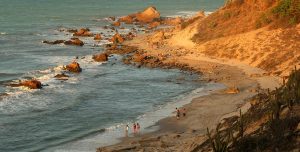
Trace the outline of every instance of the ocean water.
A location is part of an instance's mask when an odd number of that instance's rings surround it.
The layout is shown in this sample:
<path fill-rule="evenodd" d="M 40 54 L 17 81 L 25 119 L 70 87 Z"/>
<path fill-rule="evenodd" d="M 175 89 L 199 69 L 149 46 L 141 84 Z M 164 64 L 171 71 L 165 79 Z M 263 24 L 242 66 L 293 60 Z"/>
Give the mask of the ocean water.
<path fill-rule="evenodd" d="M 91 55 L 103 51 L 102 45 L 108 43 L 107 41 L 94 42 L 91 37 L 82 39 L 86 44 L 82 47 L 77 47 L 61 45 L 47 45 L 40 42 L 44 40 L 68 39 L 72 36 L 59 30 L 67 28 L 74 28 L 89 27 L 93 33 L 104 32 L 109 38 L 113 33 L 102 27 L 111 23 L 105 18 L 112 16 L 121 16 L 141 10 L 150 5 L 156 6 L 163 16 L 189 16 L 201 9 L 211 13 L 224 3 L 223 0 L 134 0 L 70 0 L 66 1 L 58 0 L 0 0 L 0 94 L 5 93 L 9 96 L 0 96 L 0 151 L 10 152 L 29 151 L 77 151 L 94 151 L 96 147 L 109 144 L 121 136 L 120 131 L 125 124 L 140 120 L 144 128 L 149 120 L 156 121 L 171 113 L 155 113 L 165 107 L 171 103 L 178 101 L 187 100 L 186 96 L 192 96 L 191 92 L 196 90 L 200 93 L 213 85 L 195 82 L 199 76 L 177 70 L 170 70 L 139 68 L 123 65 L 119 56 L 112 56 L 107 63 L 97 63 L 92 61 Z M 54 75 L 62 71 L 62 66 L 72 61 L 76 55 L 80 57 L 79 61 L 84 71 L 79 74 L 72 74 L 70 79 L 66 81 L 60 81 L 53 79 Z M 35 77 L 47 86 L 40 90 L 29 90 L 25 88 L 14 88 L 6 87 L 5 83 Z M 126 33 L 128 29 L 119 30 Z M 110 135 L 111 130 L 116 131 Z"/>

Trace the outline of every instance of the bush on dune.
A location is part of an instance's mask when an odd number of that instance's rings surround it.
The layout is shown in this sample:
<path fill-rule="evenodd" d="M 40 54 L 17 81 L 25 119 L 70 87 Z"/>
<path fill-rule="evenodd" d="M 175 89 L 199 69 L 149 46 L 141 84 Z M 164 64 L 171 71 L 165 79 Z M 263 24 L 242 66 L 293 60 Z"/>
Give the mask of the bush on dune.
<path fill-rule="evenodd" d="M 300 22 L 300 1 L 298 0 L 281 0 L 276 7 L 273 8 L 272 12 L 276 15 L 277 15 L 281 18 L 286 18 L 288 19 L 290 24 L 295 24 Z"/>

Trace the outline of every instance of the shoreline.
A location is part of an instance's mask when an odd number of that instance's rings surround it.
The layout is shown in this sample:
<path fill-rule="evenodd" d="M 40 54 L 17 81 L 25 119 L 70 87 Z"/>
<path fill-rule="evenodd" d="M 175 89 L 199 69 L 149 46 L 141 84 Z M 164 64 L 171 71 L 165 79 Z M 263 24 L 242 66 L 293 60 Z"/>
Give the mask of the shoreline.
<path fill-rule="evenodd" d="M 224 89 L 213 91 L 211 94 L 199 97 L 193 98 L 191 102 L 181 106 L 187 109 L 187 116 L 181 120 L 177 121 L 174 117 L 169 117 L 159 120 L 156 124 L 160 128 L 156 131 L 140 135 L 136 137 L 132 137 L 122 138 L 121 142 L 119 143 L 97 149 L 98 152 L 115 151 L 133 151 L 143 150 L 150 151 L 154 150 L 169 151 L 186 151 L 188 147 L 189 151 L 191 151 L 199 144 L 206 141 L 206 128 L 213 129 L 223 119 L 230 115 L 237 115 L 237 110 L 242 109 L 243 113 L 247 111 L 250 106 L 248 100 L 259 92 L 259 90 L 268 88 L 273 89 L 280 85 L 278 77 L 269 76 L 265 74 L 265 71 L 234 60 L 228 60 L 211 58 L 200 53 L 196 53 L 196 51 L 190 48 L 169 47 L 171 45 L 162 45 L 161 48 L 154 48 L 150 47 L 144 43 L 147 39 L 148 34 L 139 35 L 132 40 L 124 42 L 125 45 L 135 47 L 139 50 L 133 54 L 145 54 L 148 56 L 160 58 L 160 54 L 172 52 L 174 54 L 179 54 L 162 60 L 160 64 L 154 63 L 150 63 L 152 67 L 164 68 L 164 65 L 171 65 L 172 68 L 187 69 L 197 73 L 199 72 L 203 74 L 203 81 L 220 83 L 225 85 L 229 89 Z M 238 88 L 238 93 L 229 93 L 231 88 Z M 143 61 L 143 65 L 147 65 L 147 61 Z M 177 62 L 174 64 L 174 59 Z"/>
<path fill-rule="evenodd" d="M 142 136 L 146 134 L 151 134 L 158 131 L 161 131 L 159 127 L 161 125 L 160 121 L 173 116 L 175 107 L 181 107 L 192 102 L 192 99 L 208 95 L 213 92 L 224 88 L 224 86 L 220 84 L 214 83 L 204 83 L 203 86 L 197 88 L 179 95 L 175 97 L 169 101 L 141 115 L 136 118 L 135 122 L 140 122 L 141 126 L 139 133 L 132 133 L 132 121 L 124 122 L 114 125 L 104 129 L 102 133 L 91 134 L 90 136 L 84 137 L 80 140 L 76 140 L 65 145 L 58 146 L 54 148 L 54 151 L 59 150 L 57 151 L 64 150 L 81 150 L 77 145 L 81 145 L 84 147 L 84 144 L 89 144 L 89 141 L 93 140 L 94 141 L 102 141 L 97 143 L 105 146 L 110 146 L 121 142 L 128 139 Z M 129 124 L 130 127 L 128 137 L 124 137 L 125 131 L 124 133 L 125 124 Z M 92 151 L 93 147 L 92 143 L 89 148 L 85 148 L 81 149 L 82 150 Z M 200 82 L 195 82 L 198 83 Z"/>

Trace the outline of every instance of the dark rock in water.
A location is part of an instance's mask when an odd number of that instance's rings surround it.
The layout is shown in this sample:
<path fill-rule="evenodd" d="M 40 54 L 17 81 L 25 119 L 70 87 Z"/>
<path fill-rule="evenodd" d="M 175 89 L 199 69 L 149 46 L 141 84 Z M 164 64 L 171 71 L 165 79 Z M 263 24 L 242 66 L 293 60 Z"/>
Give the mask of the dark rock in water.
<path fill-rule="evenodd" d="M 124 38 L 118 33 L 116 33 L 111 39 L 110 41 L 114 43 L 123 43 L 124 42 Z"/>
<path fill-rule="evenodd" d="M 157 21 L 153 21 L 155 22 L 152 22 L 148 24 L 148 28 L 151 29 L 158 27 L 160 24 L 161 26 L 161 23 Z"/>
<path fill-rule="evenodd" d="M 108 17 L 111 21 L 115 21 L 117 19 L 113 16 L 109 17 Z"/>
<path fill-rule="evenodd" d="M 122 24 L 118 21 L 115 22 L 111 25 L 118 27 Z"/>
<path fill-rule="evenodd" d="M 56 44 L 60 44 L 65 42 L 65 40 L 56 40 L 54 41 L 42 41 L 42 43 L 50 44 L 55 45 Z"/>
<path fill-rule="evenodd" d="M 4 93 L 0 93 L 0 99 L 4 97 L 9 95 L 10 94 Z"/>
<path fill-rule="evenodd" d="M 79 31 L 76 29 L 68 29 L 67 32 L 71 33 L 75 33 Z"/>
<path fill-rule="evenodd" d="M 74 61 L 72 63 L 66 66 L 66 70 L 67 70 L 74 73 L 80 73 L 82 70 L 79 63 L 78 63 Z"/>
<path fill-rule="evenodd" d="M 113 31 L 110 32 L 113 32 L 117 30 L 113 27 L 111 27 L 109 28 Z"/>
<path fill-rule="evenodd" d="M 0 100 L 1 100 L 6 97 L 10 95 L 6 93 L 0 93 Z"/>
<path fill-rule="evenodd" d="M 119 19 L 120 22 L 124 22 L 126 24 L 133 24 L 134 19 L 133 18 L 132 16 L 128 15 L 129 16 L 124 16 Z"/>
<path fill-rule="evenodd" d="M 31 89 L 41 89 L 42 87 L 42 85 L 40 81 L 36 80 L 26 80 L 24 81 L 23 81 L 17 84 L 9 84 L 9 86 L 14 87 L 18 87 L 22 86 L 27 87 Z"/>
<path fill-rule="evenodd" d="M 83 41 L 79 40 L 81 39 L 75 38 L 71 38 L 71 40 L 67 41 L 64 42 L 65 45 L 70 45 L 83 46 L 84 45 Z"/>
<path fill-rule="evenodd" d="M 93 57 L 94 61 L 99 62 L 104 62 L 108 60 L 108 54 L 104 53 L 102 53 L 100 54 L 94 55 Z"/>
<path fill-rule="evenodd" d="M 70 77 L 69 76 L 63 73 L 59 74 L 58 74 L 54 76 L 56 79 L 61 80 L 66 80 Z"/>
<path fill-rule="evenodd" d="M 94 36 L 94 40 L 101 40 L 102 39 L 101 34 L 97 34 Z"/>
<path fill-rule="evenodd" d="M 107 29 L 110 27 L 106 25 L 102 28 Z"/>
<path fill-rule="evenodd" d="M 73 36 L 77 36 L 88 37 L 92 37 L 93 35 L 88 28 L 81 28 L 81 29 L 73 34 Z"/>

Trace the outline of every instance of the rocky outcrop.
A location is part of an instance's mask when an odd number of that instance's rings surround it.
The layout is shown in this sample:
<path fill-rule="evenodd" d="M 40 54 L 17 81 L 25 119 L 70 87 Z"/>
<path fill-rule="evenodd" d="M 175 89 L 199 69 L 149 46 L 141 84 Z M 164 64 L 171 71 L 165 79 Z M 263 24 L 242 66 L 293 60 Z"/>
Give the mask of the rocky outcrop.
<path fill-rule="evenodd" d="M 108 54 L 106 53 L 101 53 L 99 54 L 93 55 L 93 60 L 97 62 L 104 62 L 108 60 Z"/>
<path fill-rule="evenodd" d="M 178 17 L 174 18 L 167 18 L 162 21 L 162 24 L 173 26 L 175 26 L 180 24 L 184 21 L 183 20 L 181 17 Z"/>
<path fill-rule="evenodd" d="M 128 15 L 129 16 L 124 16 L 119 19 L 119 22 L 124 22 L 126 24 L 133 24 L 134 18 L 132 16 Z"/>
<path fill-rule="evenodd" d="M 66 66 L 66 70 L 67 70 L 74 73 L 78 73 L 82 72 L 82 70 L 80 66 L 80 64 L 75 61 L 73 61 L 73 62 Z"/>
<path fill-rule="evenodd" d="M 123 43 L 124 42 L 124 38 L 118 33 L 116 33 L 111 39 L 110 41 L 114 43 Z"/>
<path fill-rule="evenodd" d="M 81 29 L 73 34 L 73 36 L 77 36 L 88 37 L 92 37 L 93 35 L 88 28 L 81 28 Z"/>
<path fill-rule="evenodd" d="M 83 41 L 79 40 L 81 39 L 75 38 L 70 38 L 72 39 L 67 41 L 63 40 L 48 41 L 44 40 L 46 41 L 42 41 L 42 43 L 50 44 L 53 45 L 65 43 L 63 44 L 68 45 L 82 46 L 84 45 Z"/>
<path fill-rule="evenodd" d="M 149 23 L 148 28 L 151 29 L 158 27 L 160 24 L 160 22 L 156 21 L 154 22 Z"/>
<path fill-rule="evenodd" d="M 230 87 L 232 88 L 228 88 L 225 92 L 229 94 L 236 94 L 240 92 L 240 90 L 236 87 Z"/>
<path fill-rule="evenodd" d="M 132 40 L 136 35 L 131 32 L 130 31 L 127 35 L 126 33 L 125 39 L 128 40 Z"/>
<path fill-rule="evenodd" d="M 149 42 L 152 43 L 160 43 L 164 40 L 166 39 L 165 34 L 163 31 L 159 31 L 157 32 L 153 35 L 154 36 L 149 37 Z"/>
<path fill-rule="evenodd" d="M 159 19 L 160 18 L 160 14 L 156 9 L 156 8 L 152 6 L 145 9 L 145 10 L 136 14 L 135 13 L 136 20 L 137 20 L 142 23 L 148 23 L 152 22 L 156 19 Z"/>
<path fill-rule="evenodd" d="M 117 54 L 121 55 L 128 54 L 135 52 L 137 49 L 138 48 L 130 46 L 122 45 L 119 47 L 111 47 L 113 46 L 109 44 L 109 45 L 106 46 L 106 52 L 104 53 L 109 54 Z"/>
<path fill-rule="evenodd" d="M 9 86 L 14 87 L 18 87 L 22 86 L 27 87 L 31 89 L 41 89 L 42 87 L 42 85 L 40 81 L 36 80 L 26 80 L 24 81 L 23 81 L 17 84 L 9 84 Z"/>
<path fill-rule="evenodd" d="M 46 41 L 42 41 L 42 43 L 51 44 L 51 45 L 60 44 L 65 42 L 65 40 L 58 40 L 52 41 L 48 41 L 44 40 Z"/>
<path fill-rule="evenodd" d="M 122 24 L 118 21 L 115 22 L 111 25 L 118 27 Z"/>
<path fill-rule="evenodd" d="M 102 40 L 101 34 L 97 34 L 94 36 L 94 40 Z"/>
<path fill-rule="evenodd" d="M 70 38 L 72 39 L 64 42 L 65 45 L 69 45 L 82 46 L 84 45 L 83 41 L 79 40 L 81 39 L 75 38 Z"/>

